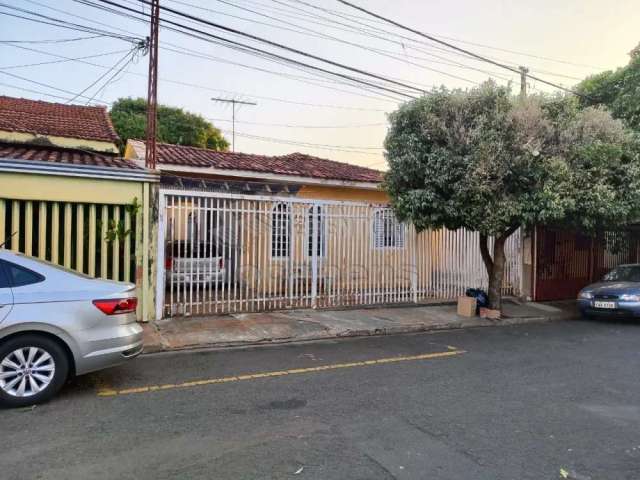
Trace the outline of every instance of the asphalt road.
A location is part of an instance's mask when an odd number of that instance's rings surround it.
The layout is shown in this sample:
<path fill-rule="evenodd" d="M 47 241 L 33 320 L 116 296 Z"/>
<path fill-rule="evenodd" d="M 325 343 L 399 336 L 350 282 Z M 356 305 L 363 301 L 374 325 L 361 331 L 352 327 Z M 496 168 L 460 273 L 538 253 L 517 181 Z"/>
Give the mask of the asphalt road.
<path fill-rule="evenodd" d="M 144 356 L 128 365 L 75 380 L 51 403 L 32 409 L 0 411 L 0 479 L 15 479 L 367 479 L 559 479 L 563 468 L 571 478 L 599 480 L 640 479 L 640 322 L 573 322 L 478 329 L 428 334 L 367 338 L 250 349 Z"/>

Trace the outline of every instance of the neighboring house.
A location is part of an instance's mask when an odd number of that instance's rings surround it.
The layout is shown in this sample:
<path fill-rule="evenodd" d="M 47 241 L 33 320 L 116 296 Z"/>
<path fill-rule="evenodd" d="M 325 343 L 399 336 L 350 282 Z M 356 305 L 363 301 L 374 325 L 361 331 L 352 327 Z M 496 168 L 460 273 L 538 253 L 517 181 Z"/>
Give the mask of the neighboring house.
<path fill-rule="evenodd" d="M 372 169 L 298 153 L 276 156 L 213 151 L 194 147 L 157 144 L 157 167 L 161 175 L 159 202 L 159 241 L 158 262 L 164 261 L 165 269 L 158 269 L 156 316 L 220 313 L 307 307 L 326 307 L 422 301 L 433 298 L 453 298 L 469 286 L 481 286 L 485 276 L 474 233 L 444 231 L 416 233 L 412 226 L 399 223 L 388 206 L 388 197 L 381 188 L 383 173 Z M 145 142 L 129 139 L 124 157 L 143 165 L 145 154 Z M 513 294 L 518 288 L 519 258 L 514 253 L 508 266 L 506 291 Z M 519 249 L 516 235 L 509 245 L 509 254 Z"/>
<path fill-rule="evenodd" d="M 58 148 L 85 150 L 107 154 L 114 156 L 119 154 L 117 145 L 119 138 L 113 127 L 108 113 L 105 107 L 70 105 L 3 96 L 0 96 L 0 142 L 14 144 L 37 145 Z"/>
<path fill-rule="evenodd" d="M 71 105 L 0 96 L 0 229 L 0 245 L 92 275 L 119 280 L 136 281 L 141 287 L 150 288 L 148 270 L 142 267 L 148 263 L 149 245 L 143 249 L 141 243 L 144 235 L 149 235 L 148 214 L 144 220 L 143 212 L 148 211 L 149 185 L 158 181 L 158 175 L 120 157 L 118 147 L 119 140 L 105 107 Z M 149 298 L 140 308 L 146 311 L 150 304 Z"/>
<path fill-rule="evenodd" d="M 372 169 L 346 163 L 338 162 L 300 153 L 278 156 L 273 156 L 217 151 L 194 147 L 158 143 L 157 148 L 157 168 L 161 171 L 163 184 L 174 185 L 179 177 L 185 184 L 192 180 L 201 180 L 208 183 L 210 188 L 226 184 L 229 189 L 239 188 L 243 191 L 270 191 L 274 193 L 281 191 L 302 198 L 359 201 L 375 203 L 386 203 L 388 199 L 386 195 L 380 188 L 382 172 Z M 139 165 L 144 166 L 145 150 L 145 142 L 138 140 L 128 140 L 125 150 L 125 158 L 136 161 Z"/>

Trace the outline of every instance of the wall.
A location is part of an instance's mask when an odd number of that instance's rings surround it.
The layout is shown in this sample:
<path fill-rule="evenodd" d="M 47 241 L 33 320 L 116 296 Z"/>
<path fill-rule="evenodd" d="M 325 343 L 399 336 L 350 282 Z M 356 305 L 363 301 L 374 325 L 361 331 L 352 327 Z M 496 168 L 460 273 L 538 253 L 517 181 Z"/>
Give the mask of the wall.
<path fill-rule="evenodd" d="M 92 276 L 123 281 L 135 282 L 138 288 L 139 306 L 138 319 L 148 320 L 152 305 L 153 285 L 149 278 L 150 260 L 155 254 L 150 232 L 152 224 L 148 181 L 106 179 L 33 173 L 0 172 L 0 245 L 7 239 L 7 248 L 50 261 Z M 107 241 L 107 231 L 119 225 L 129 234 Z M 133 208 L 134 201 L 140 208 Z"/>
<path fill-rule="evenodd" d="M 377 204 L 384 204 L 388 203 L 389 199 L 386 193 L 380 189 L 364 189 L 360 188 L 344 187 L 305 185 L 298 192 L 297 197 L 302 198 L 328 200 L 348 201 L 367 202 Z"/>
<path fill-rule="evenodd" d="M 0 141 L 10 143 L 38 145 L 46 145 L 72 149 L 87 150 L 105 153 L 119 154 L 119 151 L 116 145 L 112 142 L 63 137 L 50 135 L 40 135 L 28 133 L 17 132 L 0 130 Z"/>

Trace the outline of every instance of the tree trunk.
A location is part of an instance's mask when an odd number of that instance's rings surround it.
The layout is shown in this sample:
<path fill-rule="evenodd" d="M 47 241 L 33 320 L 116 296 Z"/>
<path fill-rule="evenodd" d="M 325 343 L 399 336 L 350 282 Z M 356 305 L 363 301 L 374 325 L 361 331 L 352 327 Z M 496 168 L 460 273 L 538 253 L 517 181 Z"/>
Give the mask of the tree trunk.
<path fill-rule="evenodd" d="M 489 304 L 489 308 L 499 310 L 501 309 L 501 288 L 503 283 L 504 269 L 506 261 L 504 249 L 504 246 L 509 236 L 515 232 L 517 226 L 509 229 L 503 234 L 496 237 L 494 242 L 493 251 L 493 256 L 489 251 L 487 235 L 480 234 L 480 249 L 483 261 L 488 274 L 489 284 L 488 288 Z"/>
<path fill-rule="evenodd" d="M 493 263 L 491 272 L 489 272 L 489 284 L 488 288 L 489 302 L 489 308 L 497 310 L 501 310 L 501 289 L 503 282 L 505 260 L 504 245 L 506 238 L 502 237 L 499 237 L 495 239 L 493 251 Z"/>

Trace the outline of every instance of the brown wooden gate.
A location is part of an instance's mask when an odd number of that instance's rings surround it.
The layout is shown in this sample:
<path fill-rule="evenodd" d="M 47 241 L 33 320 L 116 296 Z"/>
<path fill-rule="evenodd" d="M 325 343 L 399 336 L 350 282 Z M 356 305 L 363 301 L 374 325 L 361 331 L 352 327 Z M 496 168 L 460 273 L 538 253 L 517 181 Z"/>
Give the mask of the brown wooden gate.
<path fill-rule="evenodd" d="M 602 232 L 593 237 L 571 231 L 546 227 L 537 227 L 536 235 L 535 301 L 544 301 L 574 299 L 582 288 L 600 278 L 608 271 L 617 265 L 637 262 L 640 245 L 638 231 L 633 229 L 613 232 Z"/>

